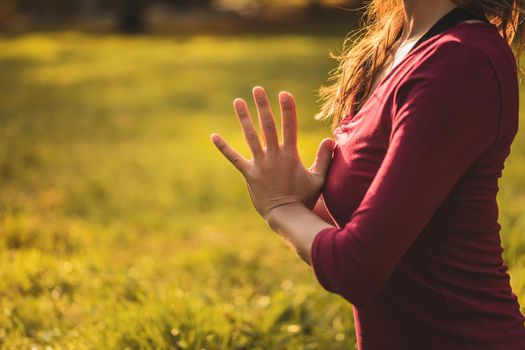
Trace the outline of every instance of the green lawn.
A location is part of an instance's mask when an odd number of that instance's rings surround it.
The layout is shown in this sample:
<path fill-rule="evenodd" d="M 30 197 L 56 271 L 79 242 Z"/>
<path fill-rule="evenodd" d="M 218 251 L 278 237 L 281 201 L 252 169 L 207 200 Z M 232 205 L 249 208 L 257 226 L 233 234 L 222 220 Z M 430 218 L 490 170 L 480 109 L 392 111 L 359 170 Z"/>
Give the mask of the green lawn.
<path fill-rule="evenodd" d="M 316 122 L 312 117 L 318 110 L 316 91 L 336 62 L 328 58 L 328 51 L 339 49 L 343 37 L 268 36 L 216 37 L 142 37 L 94 36 L 66 33 L 0 38 L 0 345 L 7 349 L 227 349 L 350 349 L 355 342 L 351 308 L 342 298 L 321 289 L 309 267 L 300 260 L 253 210 L 242 176 L 213 146 L 208 135 L 217 131 L 248 158 L 249 154 L 231 103 L 236 96 L 245 98 L 256 116 L 250 93 L 255 84 L 265 87 L 277 112 L 277 93 L 283 89 L 295 94 L 299 113 L 299 146 L 304 163 L 310 166 L 321 139 L 331 135 L 328 123 Z M 525 237 L 525 132 L 520 132 L 505 167 L 499 199 L 503 242 L 514 290 L 525 304 Z"/>

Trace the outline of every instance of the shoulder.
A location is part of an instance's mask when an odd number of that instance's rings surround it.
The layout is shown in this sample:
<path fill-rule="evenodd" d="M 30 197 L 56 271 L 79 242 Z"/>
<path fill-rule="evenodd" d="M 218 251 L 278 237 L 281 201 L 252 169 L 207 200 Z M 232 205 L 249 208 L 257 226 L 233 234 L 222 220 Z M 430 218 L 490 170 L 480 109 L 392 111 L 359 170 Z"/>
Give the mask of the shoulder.
<path fill-rule="evenodd" d="M 497 128 L 496 122 L 502 118 L 513 120 L 517 118 L 518 97 L 517 70 L 515 59 L 511 49 L 495 28 L 483 23 L 473 24 L 464 23 L 431 40 L 414 55 L 413 63 L 397 85 L 394 94 L 393 119 L 402 111 L 411 110 L 439 111 L 440 118 L 446 115 L 476 122 L 487 121 Z"/>
<path fill-rule="evenodd" d="M 503 39 L 494 25 L 482 23 L 462 23 L 429 41 L 417 54 L 415 62 L 405 76 L 406 79 L 423 74 L 429 77 L 435 76 L 436 78 L 453 80 L 470 79 L 474 85 L 477 80 L 488 82 L 503 83 L 513 85 L 517 84 L 517 64 L 512 50 L 508 43 Z"/>
<path fill-rule="evenodd" d="M 429 85 L 430 89 L 436 91 L 441 89 L 444 94 L 460 93 L 463 95 L 481 93 L 481 90 L 491 90 L 491 86 L 497 89 L 499 93 L 517 89 L 517 65 L 511 48 L 499 34 L 495 26 L 484 23 L 462 23 L 433 38 L 422 44 L 415 52 L 409 67 L 399 81 L 396 91 L 409 89 L 415 85 Z"/>
<path fill-rule="evenodd" d="M 499 90 L 499 81 L 498 74 L 489 56 L 478 47 L 471 45 L 467 42 L 446 38 L 446 40 L 441 40 L 420 53 L 409 68 L 396 86 L 394 93 L 396 102 L 402 102 L 412 95 L 424 95 L 424 99 L 445 99 L 459 94 L 464 98 L 484 92 Z"/>
<path fill-rule="evenodd" d="M 463 23 L 442 34 L 421 50 L 414 64 L 398 86 L 396 93 L 398 105 L 413 99 L 415 94 L 422 100 L 439 100 L 444 104 L 452 105 L 452 101 L 456 101 L 456 108 L 472 110 L 478 108 L 486 115 L 496 113 L 501 122 L 502 134 L 512 134 L 516 132 L 516 127 L 519 116 L 519 89 L 517 63 L 512 49 L 499 33 L 495 26 L 482 23 Z"/>

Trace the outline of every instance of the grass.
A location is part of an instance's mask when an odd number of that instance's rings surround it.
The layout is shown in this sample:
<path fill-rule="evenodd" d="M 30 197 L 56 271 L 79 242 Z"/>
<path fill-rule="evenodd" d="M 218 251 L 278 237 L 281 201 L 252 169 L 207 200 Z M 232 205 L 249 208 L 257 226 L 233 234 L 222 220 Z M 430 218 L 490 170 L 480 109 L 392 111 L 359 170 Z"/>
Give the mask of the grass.
<path fill-rule="evenodd" d="M 328 58 L 328 50 L 340 47 L 343 37 L 313 36 L 171 37 L 136 37 L 96 36 L 67 32 L 0 38 L 0 272 L 0 345 L 7 349 L 283 349 L 353 349 L 355 342 L 351 308 L 342 298 L 324 291 L 317 283 L 312 272 L 259 217 L 253 209 L 241 175 L 219 154 L 209 139 L 210 132 L 218 132 L 246 156 L 250 156 L 231 105 L 234 97 L 246 98 L 255 117 L 250 88 L 261 84 L 271 96 L 274 111 L 278 111 L 277 94 L 280 90 L 292 91 L 298 102 L 301 157 L 310 166 L 320 139 L 330 135 L 329 126 L 311 118 L 317 112 L 316 91 L 335 63 Z M 520 132 L 505 167 L 499 198 L 502 239 L 514 291 L 525 303 L 525 237 L 525 134 Z"/>

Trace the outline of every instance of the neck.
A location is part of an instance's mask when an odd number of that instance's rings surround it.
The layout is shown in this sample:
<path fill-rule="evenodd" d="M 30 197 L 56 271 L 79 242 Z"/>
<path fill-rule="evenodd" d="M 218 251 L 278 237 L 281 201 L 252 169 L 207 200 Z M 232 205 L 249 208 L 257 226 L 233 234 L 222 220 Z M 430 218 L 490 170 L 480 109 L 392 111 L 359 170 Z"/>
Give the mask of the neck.
<path fill-rule="evenodd" d="M 402 0 L 405 15 L 405 19 L 403 27 L 403 33 L 402 38 L 409 41 L 420 37 L 428 30 L 444 15 L 453 9 L 458 6 L 453 1 L 449 0 Z"/>

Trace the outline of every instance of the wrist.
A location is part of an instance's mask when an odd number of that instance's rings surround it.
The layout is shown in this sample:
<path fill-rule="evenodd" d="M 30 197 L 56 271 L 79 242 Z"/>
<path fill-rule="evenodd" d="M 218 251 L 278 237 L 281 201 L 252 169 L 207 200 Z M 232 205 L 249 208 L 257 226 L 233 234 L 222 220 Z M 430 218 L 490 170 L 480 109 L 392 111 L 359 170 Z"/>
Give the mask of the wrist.
<path fill-rule="evenodd" d="M 293 202 L 291 203 L 280 205 L 269 210 L 266 214 L 264 218 L 268 226 L 274 230 L 274 231 L 278 231 L 281 222 L 285 219 L 290 217 L 290 213 L 301 209 L 305 209 L 311 211 L 302 203 Z"/>

